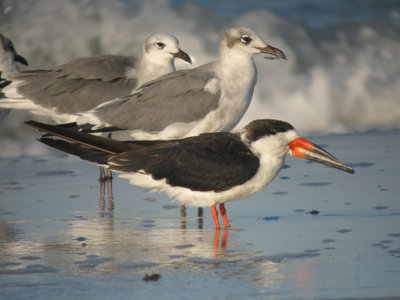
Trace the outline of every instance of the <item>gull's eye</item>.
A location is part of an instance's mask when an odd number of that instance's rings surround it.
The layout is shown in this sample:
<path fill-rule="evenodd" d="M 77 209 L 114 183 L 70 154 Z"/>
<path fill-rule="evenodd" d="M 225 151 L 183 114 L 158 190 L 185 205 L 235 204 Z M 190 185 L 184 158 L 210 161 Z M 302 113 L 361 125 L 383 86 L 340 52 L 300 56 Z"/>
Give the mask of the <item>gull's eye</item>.
<path fill-rule="evenodd" d="M 249 36 L 245 35 L 244 34 L 241 38 L 241 41 L 246 45 L 248 45 L 252 40 Z"/>
<path fill-rule="evenodd" d="M 163 49 L 165 46 L 166 45 L 162 42 L 157 42 L 156 44 L 159 49 Z"/>

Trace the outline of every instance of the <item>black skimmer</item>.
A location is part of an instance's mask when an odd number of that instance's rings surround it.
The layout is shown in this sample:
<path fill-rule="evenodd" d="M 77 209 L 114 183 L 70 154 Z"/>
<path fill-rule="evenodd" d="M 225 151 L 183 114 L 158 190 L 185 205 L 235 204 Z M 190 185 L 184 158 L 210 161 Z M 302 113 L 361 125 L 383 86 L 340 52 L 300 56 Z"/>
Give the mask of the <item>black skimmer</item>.
<path fill-rule="evenodd" d="M 0 108 L 25 109 L 37 114 L 51 117 L 57 122 L 74 122 L 78 117 L 76 113 L 92 109 L 104 102 L 119 97 L 129 95 L 139 86 L 164 74 L 175 71 L 174 58 L 179 58 L 191 64 L 191 57 L 179 48 L 179 42 L 174 36 L 164 33 L 150 35 L 145 41 L 143 47 L 143 55 L 141 59 L 129 56 L 104 55 L 95 57 L 85 57 L 74 59 L 52 70 L 34 70 L 10 73 L 7 79 L 12 82 L 3 92 L 7 98 L 0 100 Z"/>
<path fill-rule="evenodd" d="M 106 102 L 94 109 L 84 113 L 78 121 L 79 125 L 88 124 L 93 124 L 95 129 L 109 127 L 128 130 L 134 139 L 172 139 L 193 136 L 206 132 L 230 131 L 236 126 L 246 111 L 250 103 L 257 78 L 257 72 L 253 57 L 259 54 L 264 54 L 272 57 L 286 59 L 285 55 L 282 51 L 267 44 L 252 30 L 245 28 L 232 28 L 224 33 L 220 46 L 220 57 L 218 61 L 210 63 L 191 69 L 181 70 L 167 74 L 143 85 L 134 93 L 128 96 Z"/>
<path fill-rule="evenodd" d="M 230 226 L 226 213 L 224 202 L 241 199 L 249 196 L 260 190 L 276 177 L 283 166 L 286 154 L 317 162 L 350 173 L 355 173 L 352 168 L 341 163 L 333 156 L 318 146 L 298 135 L 293 126 L 286 122 L 277 120 L 256 120 L 246 125 L 241 133 L 220 132 L 216 133 L 204 133 L 197 136 L 174 140 L 134 141 L 124 142 L 96 136 L 70 129 L 53 126 L 31 121 L 25 123 L 44 132 L 63 138 L 64 140 L 49 138 L 41 138 L 40 141 L 48 145 L 96 164 L 104 165 L 119 173 L 121 177 L 128 179 L 132 184 L 144 187 L 154 192 L 163 192 L 174 198 L 183 204 L 200 207 L 210 206 L 217 230 L 220 226 L 216 207 L 218 203 L 220 212 L 226 226 Z"/>

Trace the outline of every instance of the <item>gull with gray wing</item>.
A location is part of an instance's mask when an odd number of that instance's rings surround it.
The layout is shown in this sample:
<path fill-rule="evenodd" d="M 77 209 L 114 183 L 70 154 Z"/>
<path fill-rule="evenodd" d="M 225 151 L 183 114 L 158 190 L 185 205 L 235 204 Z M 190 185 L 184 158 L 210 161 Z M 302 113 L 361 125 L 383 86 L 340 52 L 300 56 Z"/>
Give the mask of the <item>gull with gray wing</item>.
<path fill-rule="evenodd" d="M 220 60 L 192 69 L 182 70 L 167 74 L 142 86 L 133 94 L 106 102 L 94 109 L 84 113 L 77 123 L 81 125 L 86 124 L 95 124 L 94 129 L 105 127 L 113 127 L 130 131 L 131 136 L 137 139 L 164 139 L 179 138 L 196 135 L 205 132 L 228 131 L 234 128 L 246 111 L 250 103 L 256 82 L 257 72 L 253 57 L 258 54 L 266 54 L 273 57 L 287 59 L 282 51 L 267 44 L 252 30 L 245 28 L 232 28 L 224 33 L 220 46 Z"/>
<path fill-rule="evenodd" d="M 3 96 L 2 89 L 11 83 L 7 79 L 7 74 L 10 72 L 14 72 L 19 70 L 18 62 L 23 65 L 28 66 L 27 60 L 22 56 L 17 53 L 11 40 L 4 36 L 5 35 L 0 34 L 0 98 L 4 97 Z M 8 109 L 0 109 L 0 122 L 9 114 L 10 110 Z"/>
<path fill-rule="evenodd" d="M 17 53 L 11 40 L 10 40 L 6 37 L 4 35 L 0 34 L 0 69 L 1 77 L 6 78 L 5 73 L 17 71 L 19 70 L 18 63 L 28 66 L 28 63 L 26 59 Z"/>
<path fill-rule="evenodd" d="M 9 80 L 13 81 L 4 91 L 7 98 L 0 100 L 0 107 L 20 109 L 24 109 L 40 115 L 51 116 L 56 122 L 74 122 L 78 117 L 76 113 L 92 109 L 106 101 L 132 93 L 136 87 L 167 73 L 175 71 L 174 58 L 179 58 L 191 63 L 191 57 L 179 48 L 179 42 L 174 36 L 164 33 L 150 35 L 145 41 L 143 47 L 143 55 L 141 59 L 129 56 L 105 55 L 94 57 L 85 57 L 74 59 L 52 70 L 34 70 L 22 72 L 15 72 L 9 75 Z"/>

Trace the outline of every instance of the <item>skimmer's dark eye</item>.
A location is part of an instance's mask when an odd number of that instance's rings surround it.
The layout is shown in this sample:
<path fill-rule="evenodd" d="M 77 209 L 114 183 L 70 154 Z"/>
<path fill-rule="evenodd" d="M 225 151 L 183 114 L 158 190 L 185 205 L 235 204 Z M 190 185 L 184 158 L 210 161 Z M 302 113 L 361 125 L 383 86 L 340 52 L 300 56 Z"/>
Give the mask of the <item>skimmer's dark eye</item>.
<path fill-rule="evenodd" d="M 158 48 L 163 49 L 165 46 L 166 45 L 162 42 L 157 42 L 156 44 Z"/>
<path fill-rule="evenodd" d="M 249 37 L 250 36 L 244 35 L 241 37 L 241 41 L 245 44 L 247 45 L 248 44 L 253 40 Z"/>

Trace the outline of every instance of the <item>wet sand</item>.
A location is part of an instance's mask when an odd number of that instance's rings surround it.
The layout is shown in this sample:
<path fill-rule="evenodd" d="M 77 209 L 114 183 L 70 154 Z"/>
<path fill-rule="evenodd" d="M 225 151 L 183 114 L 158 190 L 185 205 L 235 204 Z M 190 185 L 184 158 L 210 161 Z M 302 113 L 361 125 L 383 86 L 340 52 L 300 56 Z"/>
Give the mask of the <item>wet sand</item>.
<path fill-rule="evenodd" d="M 379 132 L 375 131 L 359 134 L 318 136 L 308 138 L 324 147 L 342 161 L 353 166 L 357 172 L 353 175 L 319 165 L 288 157 L 285 168 L 272 183 L 263 190 L 249 198 L 226 204 L 232 228 L 215 231 L 209 208 L 200 213 L 195 207 L 184 210 L 165 195 L 151 194 L 115 176 L 112 185 L 112 198 L 109 188 L 98 183 L 98 167 L 55 151 L 41 156 L 0 159 L 0 299 L 118 299 L 175 299 L 246 299 L 316 299 L 377 298 L 400 296 L 400 183 L 400 131 Z"/>

